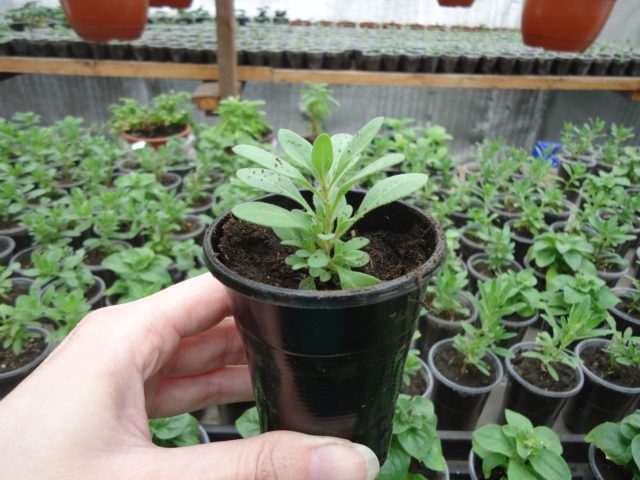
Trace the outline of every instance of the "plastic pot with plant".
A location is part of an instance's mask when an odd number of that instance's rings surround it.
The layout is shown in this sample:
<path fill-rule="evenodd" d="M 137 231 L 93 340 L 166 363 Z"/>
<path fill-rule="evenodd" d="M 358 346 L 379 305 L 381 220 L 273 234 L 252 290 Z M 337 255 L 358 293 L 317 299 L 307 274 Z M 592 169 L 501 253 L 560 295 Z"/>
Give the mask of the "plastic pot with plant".
<path fill-rule="evenodd" d="M 546 426 L 536 426 L 526 417 L 514 411 L 505 410 L 506 425 L 489 424 L 479 428 L 472 434 L 472 448 L 469 458 L 469 467 L 472 480 L 479 480 L 499 478 L 538 480 L 570 480 L 572 476 L 570 468 L 562 457 L 563 447 L 556 433 Z"/>
<path fill-rule="evenodd" d="M 420 350 L 416 348 L 410 348 L 408 352 L 403 373 L 400 393 L 412 396 L 422 396 L 426 398 L 430 396 L 433 386 L 433 378 L 426 363 L 420 357 Z M 421 335 L 417 330 L 412 340 L 414 344 L 418 341 Z"/>
<path fill-rule="evenodd" d="M 613 215 L 605 220 L 596 215 L 589 217 L 589 225 L 595 233 L 590 243 L 594 246 L 594 251 L 592 255 L 592 260 L 597 270 L 597 275 L 611 287 L 615 286 L 618 281 L 627 274 L 629 267 L 629 262 L 616 251 L 618 246 L 622 245 L 635 238 L 631 232 L 631 226 L 627 224 L 621 224 L 617 216 Z"/>
<path fill-rule="evenodd" d="M 624 332 L 616 331 L 610 340 L 604 339 L 591 339 L 580 342 L 575 349 L 576 353 L 582 360 L 581 367 L 586 381 L 580 392 L 569 400 L 563 418 L 565 424 L 572 433 L 586 433 L 601 423 L 608 421 L 619 421 L 635 406 L 640 395 L 640 337 L 634 337 L 631 328 L 627 328 Z"/>
<path fill-rule="evenodd" d="M 302 112 L 307 117 L 309 124 L 309 133 L 305 138 L 312 143 L 324 130 L 324 121 L 332 115 L 333 107 L 340 107 L 339 103 L 333 96 L 332 91 L 327 84 L 306 84 L 301 91 Z"/>
<path fill-rule="evenodd" d="M 493 227 L 487 230 L 479 232 L 478 237 L 482 240 L 485 245 L 485 253 L 478 253 L 470 256 L 467 262 L 467 266 L 470 276 L 470 284 L 472 292 L 476 290 L 478 282 L 486 281 L 508 271 L 519 271 L 523 268 L 515 261 L 514 254 L 514 243 L 511 239 L 511 232 L 509 228 L 505 226 L 501 228 Z"/>
<path fill-rule="evenodd" d="M 506 356 L 512 355 L 509 351 L 496 345 L 516 335 L 507 331 L 500 321 L 508 312 L 496 299 L 505 297 L 505 285 L 493 281 L 478 303 L 479 323 L 476 327 L 467 323 L 462 323 L 465 333 L 456 335 L 453 339 L 440 340 L 429 350 L 428 365 L 434 377 L 434 387 L 432 395 L 440 422 L 440 428 L 447 430 L 469 430 L 474 428 L 490 393 L 502 379 L 503 371 L 502 365 L 496 354 Z"/>
<path fill-rule="evenodd" d="M 577 305 L 572 307 L 568 315 L 559 319 L 548 312 L 541 315 L 551 330 L 538 332 L 535 342 L 523 342 L 510 347 L 514 358 L 507 358 L 506 365 L 508 380 L 502 405 L 503 409 L 512 409 L 527 416 L 535 423 L 539 425 L 551 426 L 570 397 L 576 395 L 584 384 L 584 376 L 579 366 L 582 360 L 569 348 L 575 341 L 602 336 L 611 332 L 607 329 L 598 329 L 603 320 L 601 316 L 593 315 L 589 300 L 585 299 Z"/>
<path fill-rule="evenodd" d="M 498 228 L 492 223 L 496 220 L 497 215 L 489 211 L 485 208 L 480 207 L 478 208 L 472 208 L 468 213 L 471 220 L 461 229 L 461 252 L 463 259 L 468 260 L 473 254 L 484 253 L 486 246 L 486 238 L 491 238 Z"/>
<path fill-rule="evenodd" d="M 540 294 L 537 288 L 537 281 L 531 269 L 525 269 L 521 271 L 510 271 L 499 275 L 492 281 L 499 282 L 504 282 L 510 286 L 501 302 L 506 312 L 502 318 L 502 322 L 507 331 L 516 334 L 512 338 L 502 341 L 499 345 L 507 348 L 522 340 L 528 328 L 536 323 L 539 317 L 539 310 L 542 306 Z M 480 293 L 487 287 L 480 283 Z"/>
<path fill-rule="evenodd" d="M 640 459 L 637 452 L 640 441 L 640 410 L 636 410 L 618 423 L 606 422 L 596 427 L 585 436 L 585 441 L 590 443 L 589 450 L 589 463 L 596 480 L 623 479 L 635 480 L 640 477 Z"/>
<path fill-rule="evenodd" d="M 630 286 L 627 288 L 616 288 L 611 291 L 621 300 L 618 304 L 610 308 L 609 312 L 612 315 L 616 322 L 618 330 L 626 330 L 627 327 L 631 327 L 635 335 L 640 335 L 640 280 L 630 279 Z"/>
<path fill-rule="evenodd" d="M 597 170 L 603 169 L 610 172 L 614 167 L 618 165 L 621 157 L 623 156 L 625 144 L 635 137 L 634 130 L 623 125 L 611 124 L 609 134 L 600 148 L 597 163 Z"/>
<path fill-rule="evenodd" d="M 514 242 L 514 258 L 521 266 L 523 263 L 528 251 L 538 236 L 547 229 L 544 212 L 535 200 L 528 199 L 523 203 L 520 217 L 509 220 L 504 225 L 510 229 L 513 242 Z"/>
<path fill-rule="evenodd" d="M 265 119 L 265 112 L 258 108 L 265 103 L 260 100 L 243 100 L 236 96 L 232 96 L 221 101 L 216 111 L 220 119 L 217 124 L 202 133 L 203 140 L 210 138 L 221 144 L 228 154 L 233 154 L 231 147 L 241 143 L 270 143 L 273 139 L 273 128 Z"/>
<path fill-rule="evenodd" d="M 423 174 L 405 174 L 383 179 L 366 192 L 349 191 L 367 176 L 400 163 L 403 156 L 391 155 L 377 160 L 361 170 L 355 170 L 362 153 L 380 129 L 383 119 L 375 118 L 355 135 L 320 135 L 312 145 L 292 131 L 281 130 L 277 136 L 288 157 L 278 157 L 258 147 L 246 145 L 234 147 L 234 152 L 263 167 L 238 170 L 238 178 L 257 189 L 272 193 L 261 200 L 237 205 L 208 229 L 204 243 L 206 267 L 228 288 L 232 310 L 247 353 L 262 430 L 289 429 L 305 433 L 337 436 L 365 444 L 384 462 L 390 441 L 393 410 L 401 382 L 403 363 L 396 362 L 406 356 L 419 312 L 420 288 L 442 263 L 446 250 L 443 231 L 431 217 L 397 200 L 424 186 L 428 177 Z M 377 250 L 384 244 L 377 239 L 390 235 L 403 245 L 402 259 Z M 367 336 L 358 333 L 366 322 Z M 383 261 L 387 262 L 383 270 L 376 269 Z"/>
<path fill-rule="evenodd" d="M 596 165 L 596 142 L 604 137 L 605 122 L 599 119 L 591 120 L 581 126 L 577 126 L 569 121 L 564 124 L 562 135 L 563 150 L 558 156 L 561 162 L 561 165 L 566 164 L 572 165 L 579 163 L 586 165 L 589 171 L 593 171 Z M 560 169 L 559 172 L 560 176 L 566 179 L 565 174 L 566 170 Z"/>
<path fill-rule="evenodd" d="M 10 264 L 5 266 L 0 265 L 0 304 L 3 304 L 13 306 L 19 296 L 28 293 L 30 288 L 33 283 L 32 279 L 20 277 L 14 277 L 17 266 L 16 264 Z"/>
<path fill-rule="evenodd" d="M 114 131 L 122 136 L 129 143 L 143 142 L 148 143 L 155 148 L 165 144 L 173 136 L 187 137 L 191 130 L 191 118 L 190 95 L 186 91 L 155 96 L 151 106 L 144 107 L 139 101 L 129 98 L 120 98 L 120 103 L 111 105 L 110 110 L 112 114 L 111 124 Z"/>

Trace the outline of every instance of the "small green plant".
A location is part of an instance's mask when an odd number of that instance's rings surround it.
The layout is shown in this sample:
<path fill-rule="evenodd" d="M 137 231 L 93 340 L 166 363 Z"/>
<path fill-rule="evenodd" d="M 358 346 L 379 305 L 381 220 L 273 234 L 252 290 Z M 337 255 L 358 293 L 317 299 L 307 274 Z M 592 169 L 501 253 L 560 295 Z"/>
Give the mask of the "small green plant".
<path fill-rule="evenodd" d="M 580 365 L 581 360 L 570 347 L 571 343 L 581 340 L 607 335 L 612 332 L 608 329 L 597 329 L 602 321 L 601 317 L 592 314 L 590 300 L 586 298 L 576 305 L 572 306 L 567 316 L 558 320 L 549 312 L 542 314 L 542 318 L 550 328 L 551 332 L 545 331 L 540 331 L 535 339 L 536 349 L 523 352 L 524 357 L 540 360 L 543 370 L 550 375 L 553 380 L 560 381 L 556 366 L 561 364 L 574 369 Z"/>
<path fill-rule="evenodd" d="M 627 416 L 620 423 L 606 422 L 597 426 L 585 436 L 585 441 L 593 444 L 606 455 L 607 459 L 615 464 L 624 468 L 628 473 L 632 475 L 633 480 L 640 480 L 640 410 L 636 410 L 635 412 Z"/>
<path fill-rule="evenodd" d="M 589 224 L 596 233 L 591 240 L 594 250 L 592 257 L 594 263 L 599 270 L 603 270 L 608 265 L 612 264 L 629 265 L 626 260 L 616 253 L 616 247 L 636 238 L 631 224 L 625 223 L 621 223 L 617 215 L 612 215 L 605 219 L 596 214 L 589 217 Z"/>
<path fill-rule="evenodd" d="M 23 272 L 26 276 L 35 278 L 34 286 L 41 287 L 55 279 L 59 279 L 59 286 L 65 288 L 70 291 L 75 290 L 82 292 L 88 292 L 94 284 L 94 278 L 90 271 L 83 263 L 85 256 L 85 252 L 81 249 L 75 252 L 68 246 L 63 247 L 54 245 L 49 246 L 34 250 L 31 255 L 31 259 L 33 264 L 33 268 L 28 268 Z"/>
<path fill-rule="evenodd" d="M 319 84 L 307 84 L 301 91 L 301 97 L 303 108 L 303 113 L 309 118 L 310 132 L 310 136 L 316 137 L 323 133 L 323 123 L 326 118 L 331 117 L 333 106 L 340 106 L 339 102 L 332 96 L 332 91 L 327 84 Z"/>
<path fill-rule="evenodd" d="M 437 434 L 437 419 L 433 404 L 430 400 L 419 396 L 411 396 L 400 394 L 396 403 L 393 421 L 393 432 L 386 462 L 382 465 L 377 480 L 397 480 L 402 479 L 427 480 L 421 473 L 411 473 L 412 458 L 434 472 L 441 472 L 445 470 L 440 439 Z"/>
<path fill-rule="evenodd" d="M 540 206 L 534 201 L 528 199 L 523 202 L 521 216 L 516 219 L 513 223 L 514 231 L 515 229 L 517 234 L 523 231 L 528 232 L 528 236 L 532 238 L 536 237 L 546 230 L 547 226 L 544 216 L 544 212 Z"/>
<path fill-rule="evenodd" d="M 547 290 L 543 292 L 542 296 L 550 312 L 554 315 L 559 316 L 563 316 L 567 315 L 573 306 L 578 304 L 588 297 L 593 314 L 599 316 L 603 320 L 609 317 L 608 310 L 614 307 L 620 301 L 603 280 L 590 273 L 578 273 L 573 275 L 562 274 L 555 277 L 547 284 Z"/>
<path fill-rule="evenodd" d="M 502 229 L 495 227 L 479 232 L 478 237 L 485 243 L 486 263 L 492 272 L 495 274 L 501 273 L 510 267 L 514 261 L 514 251 L 515 245 L 511 238 L 511 232 L 509 227 L 505 225 Z"/>
<path fill-rule="evenodd" d="M 582 155 L 586 155 L 594 152 L 594 146 L 595 142 L 604 136 L 605 122 L 599 119 L 591 119 L 581 126 L 577 126 L 570 122 L 564 124 L 562 135 L 562 141 L 565 149 L 574 159 Z"/>
<path fill-rule="evenodd" d="M 420 350 L 414 348 L 410 348 L 408 352 L 407 357 L 405 361 L 405 366 L 403 372 L 403 384 L 407 386 L 411 385 L 411 379 L 421 371 L 422 365 L 420 358 Z M 421 337 L 420 331 L 416 331 L 413 336 L 412 341 L 415 342 Z"/>
<path fill-rule="evenodd" d="M 190 95 L 186 92 L 179 92 L 160 95 L 154 98 L 150 107 L 145 107 L 137 100 L 129 98 L 121 98 L 120 103 L 111 105 L 110 110 L 112 114 L 112 127 L 116 133 L 126 132 L 152 136 L 157 129 L 162 128 L 181 126 L 191 123 Z"/>
<path fill-rule="evenodd" d="M 244 221 L 272 228 L 284 245 L 297 248 L 295 253 L 286 258 L 286 262 L 294 270 L 306 270 L 308 274 L 299 287 L 306 289 L 316 289 L 316 281 L 325 282 L 336 279 L 343 289 L 366 287 L 380 283 L 376 277 L 352 269 L 362 267 L 369 262 L 369 255 L 362 250 L 369 242 L 364 236 L 344 239 L 355 223 L 374 209 L 402 198 L 423 187 L 429 178 L 424 174 L 403 174 L 387 178 L 379 182 L 368 191 L 357 210 L 347 203 L 346 194 L 351 188 L 370 175 L 400 163 L 403 155 L 391 154 L 376 161 L 359 171 L 355 170 L 362 152 L 380 129 L 383 119 L 379 117 L 368 123 L 354 136 L 342 134 L 331 137 L 321 134 L 312 145 L 290 130 L 280 130 L 278 139 L 288 156 L 282 159 L 262 149 L 249 145 L 241 145 L 234 148 L 234 152 L 264 167 L 241 169 L 236 173 L 239 179 L 256 189 L 285 196 L 300 205 L 302 209 L 287 210 L 278 206 L 261 202 L 249 202 L 238 205 L 232 209 L 233 214 Z M 308 189 L 313 195 L 313 208 L 299 192 L 298 188 Z M 304 175 L 310 175 L 311 181 Z"/>
<path fill-rule="evenodd" d="M 43 316 L 55 323 L 56 329 L 52 336 L 55 340 L 61 340 L 65 338 L 78 323 L 82 319 L 92 310 L 82 290 L 69 290 L 59 287 L 54 284 L 45 290 L 42 297 L 42 302 L 44 309 Z"/>
<path fill-rule="evenodd" d="M 13 289 L 13 284 L 12 277 L 15 271 L 18 267 L 18 264 L 13 263 L 6 266 L 0 265 L 0 304 L 7 303 L 9 299 L 9 295 Z"/>
<path fill-rule="evenodd" d="M 30 329 L 36 327 L 41 327 L 40 321 L 43 315 L 43 311 L 40 307 L 40 303 L 35 292 L 30 295 L 22 295 L 16 299 L 16 305 L 12 306 L 5 304 L 0 304 L 0 344 L 3 349 L 11 352 L 15 357 L 19 357 L 23 353 L 25 345 L 30 341 L 41 336 L 41 334 Z"/>
<path fill-rule="evenodd" d="M 529 249 L 527 256 L 529 260 L 533 260 L 538 268 L 547 269 L 547 279 L 548 281 L 557 275 L 562 273 L 571 274 L 577 272 L 594 272 L 594 266 L 589 259 L 593 253 L 594 249 L 590 242 L 585 239 L 582 235 L 565 232 L 546 232 L 539 236 L 535 241 L 534 245 Z"/>
<path fill-rule="evenodd" d="M 634 336 L 630 326 L 623 332 L 615 331 L 610 341 L 603 349 L 609 356 L 610 360 L 610 371 L 615 371 L 620 365 L 629 367 L 634 366 L 636 367 L 640 366 L 640 337 Z"/>
<path fill-rule="evenodd" d="M 468 283 L 468 280 L 466 271 L 457 271 L 450 263 L 446 263 L 440 271 L 435 276 L 433 280 L 427 287 L 427 303 L 426 308 L 435 314 L 440 316 L 456 314 L 466 317 L 470 314 L 470 310 L 461 299 L 460 292 L 463 292 Z"/>
<path fill-rule="evenodd" d="M 537 281 L 531 269 L 525 269 L 519 272 L 513 271 L 508 271 L 496 277 L 496 282 L 504 281 L 512 287 L 506 299 L 505 307 L 512 308 L 514 313 L 523 318 L 531 318 L 542 306 L 540 294 L 537 288 Z M 514 310 L 514 305 L 517 306 Z"/>
<path fill-rule="evenodd" d="M 613 123 L 610 128 L 610 133 L 602 147 L 600 153 L 601 161 L 604 163 L 612 166 L 617 164 L 622 155 L 623 145 L 634 137 L 634 133 L 632 128 L 628 128 L 624 126 Z"/>
<path fill-rule="evenodd" d="M 261 433 L 258 411 L 256 407 L 252 407 L 247 410 L 236 420 L 235 425 L 240 435 L 244 438 L 249 438 L 257 436 Z"/>
<path fill-rule="evenodd" d="M 187 446 L 199 444 L 199 427 L 198 422 L 191 414 L 182 414 L 176 416 L 149 420 L 149 427 L 153 443 L 158 446 L 167 448 L 171 448 Z"/>
<path fill-rule="evenodd" d="M 501 470 L 503 479 L 522 480 L 571 480 L 571 472 L 566 462 L 562 457 L 563 449 L 558 436 L 550 428 L 542 426 L 534 427 L 530 420 L 519 413 L 506 409 L 505 414 L 507 423 L 501 426 L 494 424 L 486 425 L 476 430 L 472 436 L 472 447 L 476 455 L 482 459 L 482 470 L 483 478 L 493 478 L 492 473 L 497 469 Z"/>
<path fill-rule="evenodd" d="M 236 96 L 231 96 L 221 101 L 216 112 L 220 116 L 220 121 L 212 128 L 202 133 L 202 137 L 212 137 L 225 146 L 230 145 L 235 145 L 241 143 L 253 143 L 262 139 L 265 134 L 273 129 L 265 119 L 265 114 L 259 107 L 265 103 L 260 100 L 243 100 Z"/>
<path fill-rule="evenodd" d="M 168 268 L 172 260 L 166 256 L 158 255 L 151 249 L 142 247 L 122 251 L 111 255 L 103 260 L 102 265 L 116 273 L 119 277 L 110 288 L 106 291 L 106 295 L 116 295 L 119 303 L 126 303 L 155 293 L 171 284 L 171 278 L 168 272 Z"/>

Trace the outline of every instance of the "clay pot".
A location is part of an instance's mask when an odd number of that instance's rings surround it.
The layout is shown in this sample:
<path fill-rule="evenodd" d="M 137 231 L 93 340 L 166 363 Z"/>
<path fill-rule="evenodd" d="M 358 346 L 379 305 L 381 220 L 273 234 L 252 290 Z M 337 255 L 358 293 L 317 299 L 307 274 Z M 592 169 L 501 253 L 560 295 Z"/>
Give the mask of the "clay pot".
<path fill-rule="evenodd" d="M 149 0 L 149 7 L 163 7 L 165 6 L 178 9 L 185 9 L 190 7 L 192 3 L 192 0 Z"/>
<path fill-rule="evenodd" d="M 475 0 L 438 0 L 439 5 L 445 7 L 463 7 L 467 8 L 472 6 Z"/>
<path fill-rule="evenodd" d="M 134 40 L 140 37 L 146 25 L 148 0 L 61 0 L 61 5 L 70 24 L 79 37 L 84 40 L 93 41 L 124 40 Z"/>
<path fill-rule="evenodd" d="M 191 132 L 191 127 L 187 124 L 184 129 L 184 130 L 177 134 L 170 137 L 155 137 L 151 138 L 143 137 L 132 135 L 126 132 L 122 132 L 122 137 L 130 144 L 137 143 L 135 142 L 143 141 L 151 145 L 156 150 L 161 146 L 165 145 L 169 140 L 170 138 L 177 137 L 181 137 L 186 138 Z"/>
<path fill-rule="evenodd" d="M 525 45 L 536 47 L 542 47 L 549 50 L 583 52 L 593 43 L 603 28 L 615 4 L 615 0 L 526 0 L 522 20 L 522 32 Z"/>

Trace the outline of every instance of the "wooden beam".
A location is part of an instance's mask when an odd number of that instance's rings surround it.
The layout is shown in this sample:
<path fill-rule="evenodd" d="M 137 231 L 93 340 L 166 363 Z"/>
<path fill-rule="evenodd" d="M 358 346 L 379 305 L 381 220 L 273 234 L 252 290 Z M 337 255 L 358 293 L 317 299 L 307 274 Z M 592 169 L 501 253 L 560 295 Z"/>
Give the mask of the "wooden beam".
<path fill-rule="evenodd" d="M 220 94 L 222 98 L 240 93 L 237 89 L 238 76 L 237 67 L 237 56 L 235 38 L 235 25 L 234 0 L 216 0 L 217 52 L 219 71 Z"/>

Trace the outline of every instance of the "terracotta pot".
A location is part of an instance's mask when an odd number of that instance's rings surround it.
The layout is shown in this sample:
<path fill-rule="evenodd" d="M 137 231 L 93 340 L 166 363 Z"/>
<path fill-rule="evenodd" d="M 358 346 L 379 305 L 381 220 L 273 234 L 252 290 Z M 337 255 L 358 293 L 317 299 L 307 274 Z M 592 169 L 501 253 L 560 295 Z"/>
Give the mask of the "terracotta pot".
<path fill-rule="evenodd" d="M 467 8 L 472 6 L 475 0 L 438 0 L 439 5 L 445 7 L 467 7 Z"/>
<path fill-rule="evenodd" d="M 192 0 L 149 0 L 149 7 L 163 7 L 165 6 L 178 9 L 185 9 L 190 7 L 192 3 Z"/>
<path fill-rule="evenodd" d="M 526 0 L 522 20 L 522 30 L 524 42 L 527 46 L 540 47 L 550 50 L 581 52 L 585 51 L 595 40 L 603 28 L 615 4 L 615 0 Z"/>
<path fill-rule="evenodd" d="M 169 140 L 171 138 L 177 137 L 181 137 L 186 138 L 191 132 L 191 128 L 189 124 L 187 124 L 182 132 L 172 136 L 168 137 L 157 137 L 151 138 L 143 137 L 132 135 L 126 132 L 122 132 L 122 137 L 130 144 L 137 143 L 135 142 L 143 141 L 151 145 L 156 150 L 161 146 L 165 145 Z"/>
<path fill-rule="evenodd" d="M 70 24 L 79 37 L 87 41 L 133 40 L 140 37 L 146 25 L 147 17 L 148 0 L 61 0 L 61 5 Z"/>

